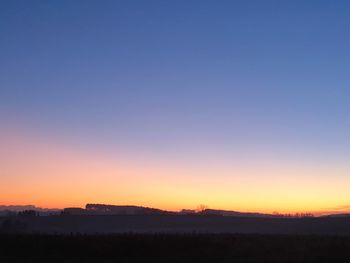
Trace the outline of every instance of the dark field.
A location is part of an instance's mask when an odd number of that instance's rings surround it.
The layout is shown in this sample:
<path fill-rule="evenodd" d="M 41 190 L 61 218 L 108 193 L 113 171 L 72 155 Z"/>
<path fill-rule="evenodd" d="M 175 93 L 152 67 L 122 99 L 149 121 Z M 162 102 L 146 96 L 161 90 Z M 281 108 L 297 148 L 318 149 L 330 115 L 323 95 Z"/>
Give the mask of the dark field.
<path fill-rule="evenodd" d="M 111 216 L 42 216 L 26 217 L 0 218 L 0 232 L 12 232 L 34 234 L 39 233 L 44 234 L 118 234 L 127 233 L 150 234 L 154 233 L 175 234 L 205 233 L 218 234 L 222 233 L 241 234 L 269 234 L 296 235 L 317 235 L 350 236 L 350 217 L 338 218 L 261 218 L 213 216 L 145 215 L 113 215 Z"/>
<path fill-rule="evenodd" d="M 0 262 L 106 262 L 350 262 L 350 237 L 330 236 L 251 235 L 217 234 L 127 234 L 105 235 L 15 235 L 0 235 Z"/>

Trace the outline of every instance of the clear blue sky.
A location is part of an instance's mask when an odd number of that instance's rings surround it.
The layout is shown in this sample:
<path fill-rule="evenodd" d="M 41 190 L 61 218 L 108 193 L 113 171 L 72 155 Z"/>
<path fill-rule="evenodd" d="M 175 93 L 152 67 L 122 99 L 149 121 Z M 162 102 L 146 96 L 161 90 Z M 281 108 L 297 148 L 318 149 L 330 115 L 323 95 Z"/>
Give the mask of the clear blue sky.
<path fill-rule="evenodd" d="M 4 125 L 9 120 L 32 124 L 44 133 L 60 133 L 83 144 L 96 144 L 111 151 L 120 147 L 136 152 L 167 158 L 185 158 L 203 154 L 217 159 L 226 158 L 228 162 L 244 150 L 247 155 L 257 158 L 269 155 L 313 162 L 348 163 L 350 156 L 350 1 L 181 1 L 0 1 L 0 116 Z"/>

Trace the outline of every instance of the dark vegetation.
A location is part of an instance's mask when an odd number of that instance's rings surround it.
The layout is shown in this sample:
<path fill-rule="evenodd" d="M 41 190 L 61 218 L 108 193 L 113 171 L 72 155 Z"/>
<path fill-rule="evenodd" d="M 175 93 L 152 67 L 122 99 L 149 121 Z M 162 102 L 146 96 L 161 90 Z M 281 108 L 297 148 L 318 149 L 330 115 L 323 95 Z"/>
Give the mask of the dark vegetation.
<path fill-rule="evenodd" d="M 328 236 L 268 235 L 199 234 L 129 234 L 107 235 L 4 235 L 0 236 L 0 262 L 91 262 L 211 262 L 315 262 L 349 262 L 350 256 L 350 237 Z"/>

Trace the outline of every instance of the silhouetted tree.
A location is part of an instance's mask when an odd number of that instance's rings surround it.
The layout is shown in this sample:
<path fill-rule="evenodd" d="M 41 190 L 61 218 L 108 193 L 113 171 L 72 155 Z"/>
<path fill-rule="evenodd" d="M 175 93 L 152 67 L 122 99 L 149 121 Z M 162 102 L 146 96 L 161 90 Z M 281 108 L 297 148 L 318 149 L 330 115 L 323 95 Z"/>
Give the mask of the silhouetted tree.
<path fill-rule="evenodd" d="M 201 204 L 197 207 L 196 212 L 198 213 L 202 213 L 209 208 L 207 207 L 209 206 L 202 204 Z"/>

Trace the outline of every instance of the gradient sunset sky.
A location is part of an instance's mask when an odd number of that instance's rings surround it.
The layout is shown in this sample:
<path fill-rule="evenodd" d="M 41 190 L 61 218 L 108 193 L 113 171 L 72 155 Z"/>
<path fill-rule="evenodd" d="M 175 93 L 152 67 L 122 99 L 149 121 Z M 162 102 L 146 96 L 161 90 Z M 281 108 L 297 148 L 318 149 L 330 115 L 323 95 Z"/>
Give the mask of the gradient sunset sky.
<path fill-rule="evenodd" d="M 0 1 L 0 205 L 29 204 L 46 207 L 84 206 L 86 202 L 140 205 L 172 210 L 207 204 L 210 208 L 266 212 L 350 212 L 350 1 L 344 1 L 132 1 L 28 1 Z"/>

